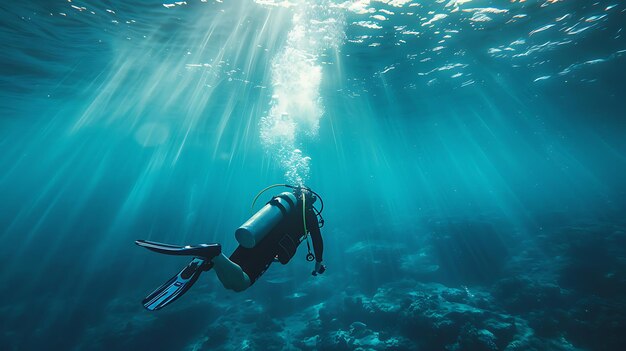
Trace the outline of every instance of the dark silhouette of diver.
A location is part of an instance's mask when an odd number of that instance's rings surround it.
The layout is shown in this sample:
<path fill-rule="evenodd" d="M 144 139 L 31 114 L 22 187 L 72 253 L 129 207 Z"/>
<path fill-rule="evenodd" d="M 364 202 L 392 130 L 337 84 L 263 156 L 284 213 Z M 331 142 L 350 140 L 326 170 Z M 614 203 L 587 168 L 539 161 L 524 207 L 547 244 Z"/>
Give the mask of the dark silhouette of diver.
<path fill-rule="evenodd" d="M 224 287 L 237 292 L 241 292 L 249 287 L 275 262 L 286 264 L 292 259 L 300 243 L 306 240 L 308 249 L 307 261 L 315 261 L 315 267 L 311 275 L 323 274 L 326 268 L 322 263 L 323 245 L 320 229 L 324 223 L 321 213 L 323 209 L 323 201 L 319 195 L 307 187 L 278 184 L 266 188 L 259 193 L 254 200 L 253 205 L 261 194 L 271 188 L 282 186 L 290 188 L 292 192 L 284 192 L 275 196 L 262 208 L 240 227 L 236 230 L 235 235 L 240 244 L 228 258 L 222 253 L 220 244 L 203 244 L 191 246 L 179 246 L 142 240 L 137 240 L 135 244 L 159 253 L 174 255 L 194 256 L 193 260 L 180 272 L 150 294 L 141 302 L 148 310 L 158 310 L 182 296 L 196 281 L 202 272 L 213 268 Z M 313 206 L 319 197 L 322 206 L 319 211 Z M 310 233 L 314 254 L 312 253 L 308 237 Z"/>

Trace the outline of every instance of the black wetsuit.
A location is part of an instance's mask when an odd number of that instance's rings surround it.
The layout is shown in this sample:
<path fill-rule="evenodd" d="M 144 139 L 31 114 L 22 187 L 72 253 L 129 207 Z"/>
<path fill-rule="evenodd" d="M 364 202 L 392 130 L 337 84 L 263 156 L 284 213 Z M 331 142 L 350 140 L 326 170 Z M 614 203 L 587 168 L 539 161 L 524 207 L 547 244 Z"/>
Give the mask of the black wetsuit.
<path fill-rule="evenodd" d="M 297 247 L 305 237 L 302 209 L 302 202 L 300 199 L 295 208 L 262 240 L 254 247 L 250 249 L 242 247 L 240 244 L 230 257 L 230 260 L 238 264 L 249 277 L 251 285 L 264 273 L 274 260 L 277 257 L 282 264 L 288 263 L 295 253 Z M 306 211 L 306 224 L 312 240 L 315 257 L 318 262 L 322 262 L 323 247 L 323 243 L 316 214 L 310 207 Z"/>

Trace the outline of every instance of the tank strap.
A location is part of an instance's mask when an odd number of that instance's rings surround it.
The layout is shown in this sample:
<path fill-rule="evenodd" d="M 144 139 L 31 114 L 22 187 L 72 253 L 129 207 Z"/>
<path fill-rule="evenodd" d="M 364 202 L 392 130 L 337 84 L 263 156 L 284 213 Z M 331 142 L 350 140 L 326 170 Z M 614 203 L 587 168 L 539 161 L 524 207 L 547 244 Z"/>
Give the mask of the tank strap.
<path fill-rule="evenodd" d="M 295 208 L 296 205 L 290 197 L 286 195 L 279 195 L 275 197 L 279 197 L 283 199 L 289 203 L 291 208 Z"/>
<path fill-rule="evenodd" d="M 281 212 L 283 216 L 287 216 L 287 209 L 278 201 L 278 197 L 274 197 L 267 203 L 276 206 Z"/>

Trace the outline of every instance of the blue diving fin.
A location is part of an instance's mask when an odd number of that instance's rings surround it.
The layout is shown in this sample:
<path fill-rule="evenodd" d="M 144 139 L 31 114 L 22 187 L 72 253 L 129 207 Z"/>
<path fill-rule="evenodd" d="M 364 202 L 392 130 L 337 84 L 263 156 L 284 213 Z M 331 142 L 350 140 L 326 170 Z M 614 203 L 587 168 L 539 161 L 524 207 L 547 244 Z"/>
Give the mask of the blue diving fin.
<path fill-rule="evenodd" d="M 197 280 L 202 272 L 210 269 L 213 264 L 201 258 L 194 258 L 185 268 L 147 296 L 142 302 L 143 306 L 150 311 L 158 310 L 173 302 L 189 290 L 191 287 Z"/>
<path fill-rule="evenodd" d="M 152 311 L 160 309 L 173 302 L 189 290 L 199 277 L 202 272 L 210 270 L 213 266 L 212 259 L 221 253 L 221 245 L 217 244 L 203 244 L 192 246 L 179 246 L 142 240 L 137 240 L 135 243 L 152 251 L 164 254 L 180 256 L 195 256 L 191 262 L 181 271 L 147 296 L 142 302 L 143 306 L 147 309 Z"/>

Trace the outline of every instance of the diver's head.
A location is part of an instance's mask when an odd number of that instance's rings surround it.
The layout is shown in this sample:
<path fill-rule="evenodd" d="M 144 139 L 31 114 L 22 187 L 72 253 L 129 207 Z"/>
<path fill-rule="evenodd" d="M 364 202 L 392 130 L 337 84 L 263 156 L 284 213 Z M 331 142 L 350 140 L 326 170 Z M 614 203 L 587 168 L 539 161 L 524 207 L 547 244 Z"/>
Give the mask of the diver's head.
<path fill-rule="evenodd" d="M 298 188 L 294 188 L 294 193 L 298 199 L 298 200 L 302 200 L 304 196 L 304 199 L 307 207 L 309 207 L 313 205 L 317 199 L 317 198 L 312 192 L 309 188 L 303 187 L 296 187 Z"/>

